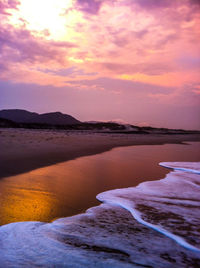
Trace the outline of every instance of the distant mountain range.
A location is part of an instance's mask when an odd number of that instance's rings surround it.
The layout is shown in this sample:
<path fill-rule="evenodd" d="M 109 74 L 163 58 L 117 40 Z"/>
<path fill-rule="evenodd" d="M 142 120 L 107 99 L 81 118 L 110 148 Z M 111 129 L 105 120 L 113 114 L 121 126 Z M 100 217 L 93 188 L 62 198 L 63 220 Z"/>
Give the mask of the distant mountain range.
<path fill-rule="evenodd" d="M 62 112 L 56 112 L 40 114 L 24 110 L 16 109 L 11 109 L 7 110 L 0 110 L 0 128 L 16 128 L 39 129 L 50 129 L 76 131 L 83 131 L 107 133 L 128 134 L 152 134 L 150 133 L 159 134 L 189 134 L 200 133 L 200 131 L 191 130 L 173 129 L 161 128 L 145 127 L 141 127 L 129 124 L 122 124 L 114 122 L 98 122 L 96 121 L 82 122 L 78 120 L 70 115 L 61 113 Z"/>
<path fill-rule="evenodd" d="M 40 114 L 34 112 L 30 112 L 25 110 L 15 109 L 10 109 L 8 110 L 1 110 L 0 113 L 0 118 L 11 120 L 17 123 L 35 123 L 40 124 L 59 125 L 71 125 L 80 124 L 81 122 L 70 115 L 61 113 L 62 112 L 55 112 Z"/>

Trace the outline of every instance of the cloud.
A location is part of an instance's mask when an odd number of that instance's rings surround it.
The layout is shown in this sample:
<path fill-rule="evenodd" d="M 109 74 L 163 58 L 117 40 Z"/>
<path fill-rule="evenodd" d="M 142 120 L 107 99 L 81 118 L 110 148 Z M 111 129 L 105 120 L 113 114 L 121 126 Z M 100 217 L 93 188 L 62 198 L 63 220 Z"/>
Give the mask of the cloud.
<path fill-rule="evenodd" d="M 10 9 L 17 9 L 18 4 L 19 6 L 19 1 L 15 0 L 2 0 L 0 3 L 0 14 L 6 15 L 10 15 L 9 10 Z"/>
<path fill-rule="evenodd" d="M 48 108 L 50 103 L 53 110 L 55 101 L 57 98 L 57 110 L 61 102 L 63 108 L 70 107 L 75 112 L 78 108 L 81 114 L 85 114 L 85 119 L 95 119 L 93 115 L 98 114 L 97 119 L 103 116 L 108 119 L 118 117 L 122 119 L 144 121 L 151 123 L 153 119 L 163 121 L 163 112 L 171 125 L 171 119 L 176 112 L 178 107 L 182 120 L 182 113 L 187 116 L 188 111 L 192 127 L 192 119 L 199 106 L 199 89 L 200 53 L 199 49 L 200 23 L 199 0 L 119 0 L 115 1 L 107 0 L 72 0 L 68 6 L 69 1 L 42 0 L 41 16 L 38 16 L 38 7 L 35 0 L 30 0 L 32 9 L 26 0 L 0 0 L 0 12 L 1 16 L 0 27 L 0 79 L 4 81 L 11 81 L 12 87 L 9 92 L 14 104 L 17 98 L 19 103 L 23 103 L 23 99 L 18 97 L 20 92 L 33 102 L 29 95 L 34 96 L 36 104 L 40 98 L 45 102 Z M 19 88 L 15 95 L 11 94 L 14 88 Z M 174 119 L 174 127 L 178 121 Z M 7 95 L 5 87 L 4 94 Z M 54 4 L 56 9 L 54 14 Z"/>
<path fill-rule="evenodd" d="M 153 75 L 158 75 L 172 71 L 172 70 L 171 66 L 166 65 L 168 64 L 157 62 L 159 63 L 154 63 L 152 62 L 148 64 L 145 62 L 146 63 L 134 64 L 124 64 L 108 62 L 105 62 L 100 64 L 102 68 L 106 68 L 107 69 L 112 73 L 119 74 L 119 75 L 128 74 L 141 73 L 152 76 Z"/>
<path fill-rule="evenodd" d="M 28 22 L 17 26 L 8 21 L 0 26 L 0 37 L 1 63 L 2 69 L 7 68 L 6 73 L 8 78 L 13 79 L 9 75 L 9 69 L 13 71 L 13 64 L 21 65 L 23 70 L 27 69 L 27 74 L 33 71 L 44 76 L 46 69 L 52 70 L 45 74 L 53 77 L 49 80 L 54 81 L 55 77 L 59 78 L 62 85 L 64 75 L 78 81 L 85 75 L 89 81 L 93 72 L 96 77 L 108 77 L 142 82 L 159 85 L 179 86 L 193 80 L 197 81 L 197 74 L 199 67 L 197 60 L 200 56 L 197 44 L 199 40 L 199 27 L 200 23 L 199 12 L 196 6 L 198 1 L 186 0 L 180 1 L 158 0 L 122 0 L 116 1 L 78 0 L 74 1 L 67 14 L 63 11 L 62 18 L 65 23 L 63 38 L 54 38 L 49 29 L 38 30 L 30 28 Z M 17 1 L 6 2 L 1 10 L 6 10 L 10 2 L 10 7 L 17 8 Z"/>
<path fill-rule="evenodd" d="M 173 93 L 176 89 L 175 88 L 156 85 L 150 85 L 146 83 L 141 83 L 141 82 L 126 80 L 102 77 L 100 78 L 94 79 L 90 79 L 90 80 L 82 78 L 82 80 L 74 81 L 67 81 L 69 82 L 75 86 L 80 84 L 85 86 L 87 87 L 91 87 L 94 85 L 98 88 L 102 88 L 106 91 L 108 92 L 117 93 L 117 95 L 124 94 L 128 96 L 131 96 L 131 98 L 140 96 L 148 96 L 148 94 L 162 94 L 169 95 Z"/>
<path fill-rule="evenodd" d="M 171 3 L 176 1 L 166 0 L 137 0 L 133 1 L 136 3 L 141 7 L 146 9 L 153 8 L 163 8 L 168 7 L 172 5 L 173 4 Z"/>
<path fill-rule="evenodd" d="M 2 57 L 6 59 L 6 57 L 15 61 L 21 62 L 25 61 L 32 62 L 44 62 L 53 60 L 62 61 L 62 57 L 66 56 L 66 49 L 76 46 L 74 44 L 67 42 L 59 42 L 44 40 L 43 38 L 32 35 L 31 32 L 25 29 L 17 29 L 9 27 L 5 29 L 0 29 L 0 45 L 1 53 Z"/>
<path fill-rule="evenodd" d="M 196 6 L 200 7 L 200 1 L 198 0 L 189 0 L 190 3 L 195 5 Z"/>
<path fill-rule="evenodd" d="M 39 36 L 35 36 L 34 33 L 24 28 L 16 28 L 6 24 L 0 28 L 0 70 L 1 68 L 0 78 L 5 80 L 22 81 L 33 81 L 33 77 L 41 85 L 41 78 L 44 78 L 43 84 L 51 82 L 55 82 L 60 85 L 64 83 L 61 78 L 60 83 L 58 77 L 50 77 L 50 73 L 48 76 L 48 79 L 44 77 L 43 71 L 38 71 L 38 69 L 42 69 L 47 67 L 54 69 L 65 68 L 69 66 L 67 56 L 71 49 L 76 47 L 76 44 L 70 43 L 72 42 L 62 41 L 48 40 L 43 37 Z"/>
<path fill-rule="evenodd" d="M 92 14 L 97 14 L 100 9 L 102 4 L 103 4 L 104 1 L 100 0 L 77 0 L 77 8 L 84 12 Z"/>
<path fill-rule="evenodd" d="M 129 4 L 131 4 L 131 2 L 135 4 L 135 3 L 142 8 L 145 9 L 149 10 L 150 9 L 158 9 L 171 8 L 180 6 L 180 1 L 178 0 L 172 0 L 174 1 L 168 0 L 136 0 L 132 1 L 130 0 Z M 181 1 L 183 5 L 190 5 L 199 6 L 200 4 L 199 0 L 183 0 Z"/>

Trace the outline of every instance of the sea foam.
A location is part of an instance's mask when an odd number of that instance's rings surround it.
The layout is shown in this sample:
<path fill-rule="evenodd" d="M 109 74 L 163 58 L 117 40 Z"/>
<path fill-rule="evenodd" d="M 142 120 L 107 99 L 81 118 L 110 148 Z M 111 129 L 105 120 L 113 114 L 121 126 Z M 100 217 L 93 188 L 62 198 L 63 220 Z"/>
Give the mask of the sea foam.
<path fill-rule="evenodd" d="M 200 243 L 199 231 L 200 215 L 200 167 L 199 163 L 182 163 L 159 163 L 163 166 L 175 169 L 175 171 L 171 172 L 163 179 L 156 181 L 145 182 L 138 185 L 137 187 L 124 189 L 115 190 L 99 194 L 97 197 L 100 201 L 112 204 L 116 204 L 128 210 L 138 222 L 161 233 L 174 240 L 182 246 L 186 248 L 200 253 L 200 248 L 198 247 Z"/>
<path fill-rule="evenodd" d="M 118 189 L 101 193 L 97 197 L 103 204 L 90 209 L 85 213 L 71 217 L 58 219 L 51 223 L 33 222 L 25 222 L 13 223 L 0 227 L 0 267 L 116 267 L 200 267 L 200 232 L 199 228 L 200 218 L 200 163 L 159 163 L 163 166 L 173 169 L 165 178 L 157 181 L 150 181 L 142 183 L 137 186 L 124 189 Z"/>

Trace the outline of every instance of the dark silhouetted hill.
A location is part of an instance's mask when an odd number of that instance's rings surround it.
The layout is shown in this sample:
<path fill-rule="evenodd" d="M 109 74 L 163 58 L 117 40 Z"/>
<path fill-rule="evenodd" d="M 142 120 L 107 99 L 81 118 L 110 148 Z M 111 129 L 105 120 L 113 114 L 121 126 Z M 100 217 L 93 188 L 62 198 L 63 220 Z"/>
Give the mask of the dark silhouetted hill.
<path fill-rule="evenodd" d="M 200 134 L 200 131 L 190 130 L 174 129 L 160 128 L 146 127 L 142 127 L 126 124 L 121 124 L 113 122 L 81 122 L 69 115 L 58 112 L 48 113 L 42 114 L 34 113 L 24 110 L 20 110 L 15 109 L 11 110 L 0 110 L 0 128 L 15 128 L 38 129 L 49 129 L 58 130 L 79 131 L 83 132 L 85 131 L 101 133 L 132 134 L 165 134 L 169 135 L 186 134 Z"/>
<path fill-rule="evenodd" d="M 6 119 L 11 120 L 18 123 L 22 123 L 27 122 L 38 115 L 37 113 L 31 112 L 25 110 L 17 109 L 10 109 L 6 110 L 1 110 L 0 113 L 0 117 Z"/>
<path fill-rule="evenodd" d="M 16 123 L 10 120 L 2 118 L 0 118 L 0 127 L 9 128 L 13 128 L 18 127 L 18 123 Z"/>
<path fill-rule="evenodd" d="M 1 110 L 0 113 L 0 117 L 6 119 L 11 120 L 18 123 L 35 123 L 39 124 L 58 125 L 73 125 L 82 123 L 70 115 L 64 114 L 60 112 L 56 112 L 41 114 L 31 112 L 24 110 L 16 109 L 12 109 L 10 110 Z"/>

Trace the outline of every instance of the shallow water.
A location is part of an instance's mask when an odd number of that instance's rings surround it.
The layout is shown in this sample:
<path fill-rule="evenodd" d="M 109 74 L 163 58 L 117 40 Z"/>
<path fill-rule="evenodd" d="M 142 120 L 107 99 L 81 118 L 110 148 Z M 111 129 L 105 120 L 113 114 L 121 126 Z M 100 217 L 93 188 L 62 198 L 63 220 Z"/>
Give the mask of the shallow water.
<path fill-rule="evenodd" d="M 108 152 L 93 156 L 83 157 L 70 161 L 43 168 L 37 169 L 30 172 L 7 178 L 0 180 L 0 224 L 6 224 L 11 222 L 26 221 L 36 221 L 49 222 L 56 218 L 64 217 L 77 214 L 84 211 L 88 208 L 100 203 L 95 198 L 97 194 L 105 191 L 118 188 L 123 188 L 135 186 L 144 181 L 153 180 L 165 177 L 168 170 L 158 165 L 159 162 L 194 161 L 200 161 L 200 143 L 196 142 L 189 145 L 176 144 L 168 145 L 139 146 L 123 147 L 114 149 Z"/>
<path fill-rule="evenodd" d="M 199 227 L 200 217 L 200 162 L 165 162 L 160 164 L 172 169 L 164 179 L 144 182 L 135 187 L 112 190 L 101 193 L 96 197 L 104 203 L 92 208 L 81 214 L 56 220 L 51 223 L 35 222 L 23 222 L 7 224 L 0 227 L 0 267 L 42 267 L 101 268 L 148 267 L 171 268 L 195 268 L 200 267 L 200 231 Z"/>
<path fill-rule="evenodd" d="M 100 201 L 117 205 L 129 211 L 137 221 L 146 226 L 153 229 L 170 238 L 185 248 L 200 253 L 200 230 L 199 226 L 200 222 L 200 162 L 161 162 L 160 165 L 174 170 L 169 173 L 165 178 L 160 180 L 143 182 L 136 187 L 131 187 L 124 189 L 118 189 L 100 193 L 97 197 Z"/>

